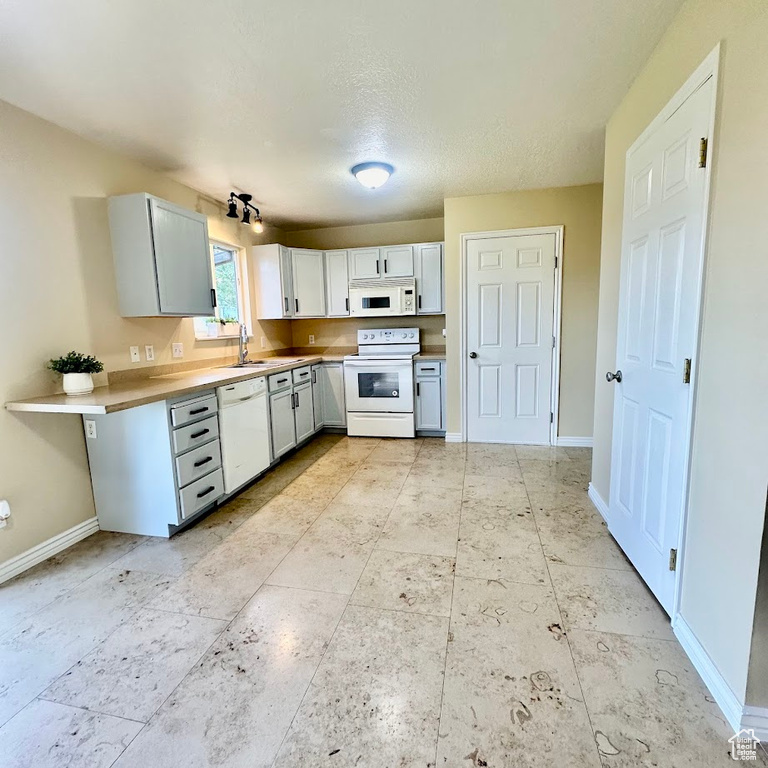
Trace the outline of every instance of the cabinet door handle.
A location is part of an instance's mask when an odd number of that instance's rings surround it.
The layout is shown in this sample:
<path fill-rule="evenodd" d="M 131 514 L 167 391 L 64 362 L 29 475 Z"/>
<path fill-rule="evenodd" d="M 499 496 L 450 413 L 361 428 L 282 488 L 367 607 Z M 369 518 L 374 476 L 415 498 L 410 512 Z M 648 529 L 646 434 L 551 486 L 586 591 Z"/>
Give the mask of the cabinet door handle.
<path fill-rule="evenodd" d="M 349 312 L 349 298 L 346 298 L 345 301 L 346 311 Z"/>
<path fill-rule="evenodd" d="M 197 498 L 202 498 L 210 493 L 215 490 L 215 486 L 211 486 L 206 489 L 206 490 L 202 491 L 197 494 Z"/>
<path fill-rule="evenodd" d="M 421 309 L 422 307 L 422 297 L 420 293 L 418 296 L 418 308 Z"/>
<path fill-rule="evenodd" d="M 200 437 L 210 432 L 210 429 L 207 428 L 200 431 L 194 433 L 190 435 L 190 439 L 195 439 Z"/>
<path fill-rule="evenodd" d="M 295 310 L 298 314 L 299 310 L 299 301 L 296 297 L 295 302 Z"/>
<path fill-rule="evenodd" d="M 315 384 L 317 383 L 316 371 L 313 370 L 312 373 L 312 383 Z"/>
<path fill-rule="evenodd" d="M 437 370 L 433 367 L 422 367 L 421 370 L 424 371 L 434 371 Z"/>
<path fill-rule="evenodd" d="M 380 272 L 380 262 L 378 258 L 376 261 L 376 268 L 377 276 Z"/>
<path fill-rule="evenodd" d="M 301 372 L 299 375 L 302 377 L 309 375 L 309 372 L 304 371 L 306 372 Z"/>
<path fill-rule="evenodd" d="M 217 307 L 217 301 L 216 290 L 213 288 L 211 288 L 211 299 L 212 307 L 215 308 Z"/>
<path fill-rule="evenodd" d="M 416 393 L 417 397 L 420 396 L 420 384 L 418 381 L 416 384 Z"/>
<path fill-rule="evenodd" d="M 195 415 L 201 413 L 207 412 L 209 409 L 207 406 L 205 407 L 194 409 L 189 411 L 190 415 Z"/>
<path fill-rule="evenodd" d="M 287 378 L 277 379 L 277 384 L 280 384 L 285 383 L 289 380 Z"/>
<path fill-rule="evenodd" d="M 291 395 L 291 406 L 294 411 L 296 407 L 295 399 L 295 395 L 293 392 Z"/>
<path fill-rule="evenodd" d="M 288 297 L 284 297 L 284 302 L 285 310 L 284 310 L 286 314 L 290 311 L 289 308 L 289 302 Z"/>
<path fill-rule="evenodd" d="M 299 408 L 300 404 L 299 398 L 299 394 L 297 391 L 295 394 L 296 404 L 296 408 Z"/>
<path fill-rule="evenodd" d="M 384 262 L 384 269 L 385 275 L 387 272 L 387 260 L 385 257 Z"/>
<path fill-rule="evenodd" d="M 200 467 L 213 460 L 213 456 L 209 456 L 205 458 L 198 461 L 194 463 L 194 467 Z"/>

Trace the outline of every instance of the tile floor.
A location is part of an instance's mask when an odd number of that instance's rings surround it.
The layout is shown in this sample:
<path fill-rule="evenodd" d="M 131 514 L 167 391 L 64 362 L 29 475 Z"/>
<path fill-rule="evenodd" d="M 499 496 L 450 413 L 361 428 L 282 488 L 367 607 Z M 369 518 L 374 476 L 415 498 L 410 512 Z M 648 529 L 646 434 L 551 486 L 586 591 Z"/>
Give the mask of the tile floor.
<path fill-rule="evenodd" d="M 729 766 L 728 726 L 672 635 L 666 618 L 615 544 L 586 496 L 590 450 L 448 444 L 440 440 L 385 441 L 322 435 L 232 502 L 170 541 L 100 532 L 0 588 L 0 764 L 5 768 L 64 766 L 83 768 L 364 766 L 368 768 L 471 766 Z"/>

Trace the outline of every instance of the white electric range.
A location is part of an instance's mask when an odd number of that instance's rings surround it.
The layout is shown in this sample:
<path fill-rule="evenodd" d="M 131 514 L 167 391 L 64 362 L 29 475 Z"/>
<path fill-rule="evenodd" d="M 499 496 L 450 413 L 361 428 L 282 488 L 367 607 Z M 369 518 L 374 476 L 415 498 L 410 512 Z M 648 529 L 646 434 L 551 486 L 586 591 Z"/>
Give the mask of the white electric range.
<path fill-rule="evenodd" d="M 347 432 L 351 436 L 396 437 L 411 438 L 415 437 L 413 357 L 420 352 L 419 328 L 399 328 L 393 329 L 358 330 L 358 354 L 344 357 L 344 373 L 347 415 Z"/>

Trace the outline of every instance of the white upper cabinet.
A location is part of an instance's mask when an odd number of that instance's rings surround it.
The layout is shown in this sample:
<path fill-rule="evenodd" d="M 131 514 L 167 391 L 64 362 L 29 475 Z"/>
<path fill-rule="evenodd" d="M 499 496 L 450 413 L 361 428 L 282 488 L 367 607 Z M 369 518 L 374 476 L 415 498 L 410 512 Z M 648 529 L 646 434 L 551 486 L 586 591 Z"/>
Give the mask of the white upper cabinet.
<path fill-rule="evenodd" d="M 380 252 L 379 248 L 358 248 L 349 251 L 349 280 L 378 279 L 380 267 Z"/>
<path fill-rule="evenodd" d="M 443 302 L 443 247 L 441 243 L 415 245 L 416 288 L 417 298 L 417 314 L 440 314 L 444 313 Z"/>
<path fill-rule="evenodd" d="M 340 317 L 349 315 L 349 288 L 348 265 L 348 252 L 345 250 L 325 251 L 326 299 L 327 317 Z"/>
<path fill-rule="evenodd" d="M 276 244 L 266 245 L 255 246 L 251 249 L 253 282 L 253 295 L 258 319 L 277 319 L 294 317 L 294 298 L 291 254 L 289 248 Z"/>
<path fill-rule="evenodd" d="M 321 317 L 326 315 L 325 283 L 324 274 L 324 255 L 322 251 L 303 249 L 291 249 L 292 271 L 294 299 L 294 317 Z"/>
<path fill-rule="evenodd" d="M 206 217 L 144 193 L 109 198 L 109 217 L 119 302 L 121 315 L 125 317 L 158 316 L 208 316 L 214 313 L 215 298 L 213 290 L 209 242 Z"/>
<path fill-rule="evenodd" d="M 414 276 L 414 257 L 413 252 L 415 248 L 411 245 L 403 245 L 401 246 L 389 246 L 380 248 L 380 276 L 384 278 L 410 277 Z"/>

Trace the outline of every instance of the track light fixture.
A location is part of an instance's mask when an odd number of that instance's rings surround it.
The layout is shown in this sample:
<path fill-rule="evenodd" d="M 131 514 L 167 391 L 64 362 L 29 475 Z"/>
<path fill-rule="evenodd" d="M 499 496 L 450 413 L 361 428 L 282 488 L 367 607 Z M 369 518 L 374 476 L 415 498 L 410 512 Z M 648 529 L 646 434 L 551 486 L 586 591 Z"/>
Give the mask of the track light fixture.
<path fill-rule="evenodd" d="M 241 222 L 245 225 L 252 225 L 254 232 L 261 234 L 264 230 L 263 221 L 259 209 L 251 204 L 252 195 L 245 193 L 239 193 L 231 192 L 228 202 L 228 210 L 226 217 L 236 219 L 241 217 L 238 211 L 237 200 L 241 202 L 243 208 Z M 253 212 L 253 222 L 251 222 L 251 212 Z"/>

